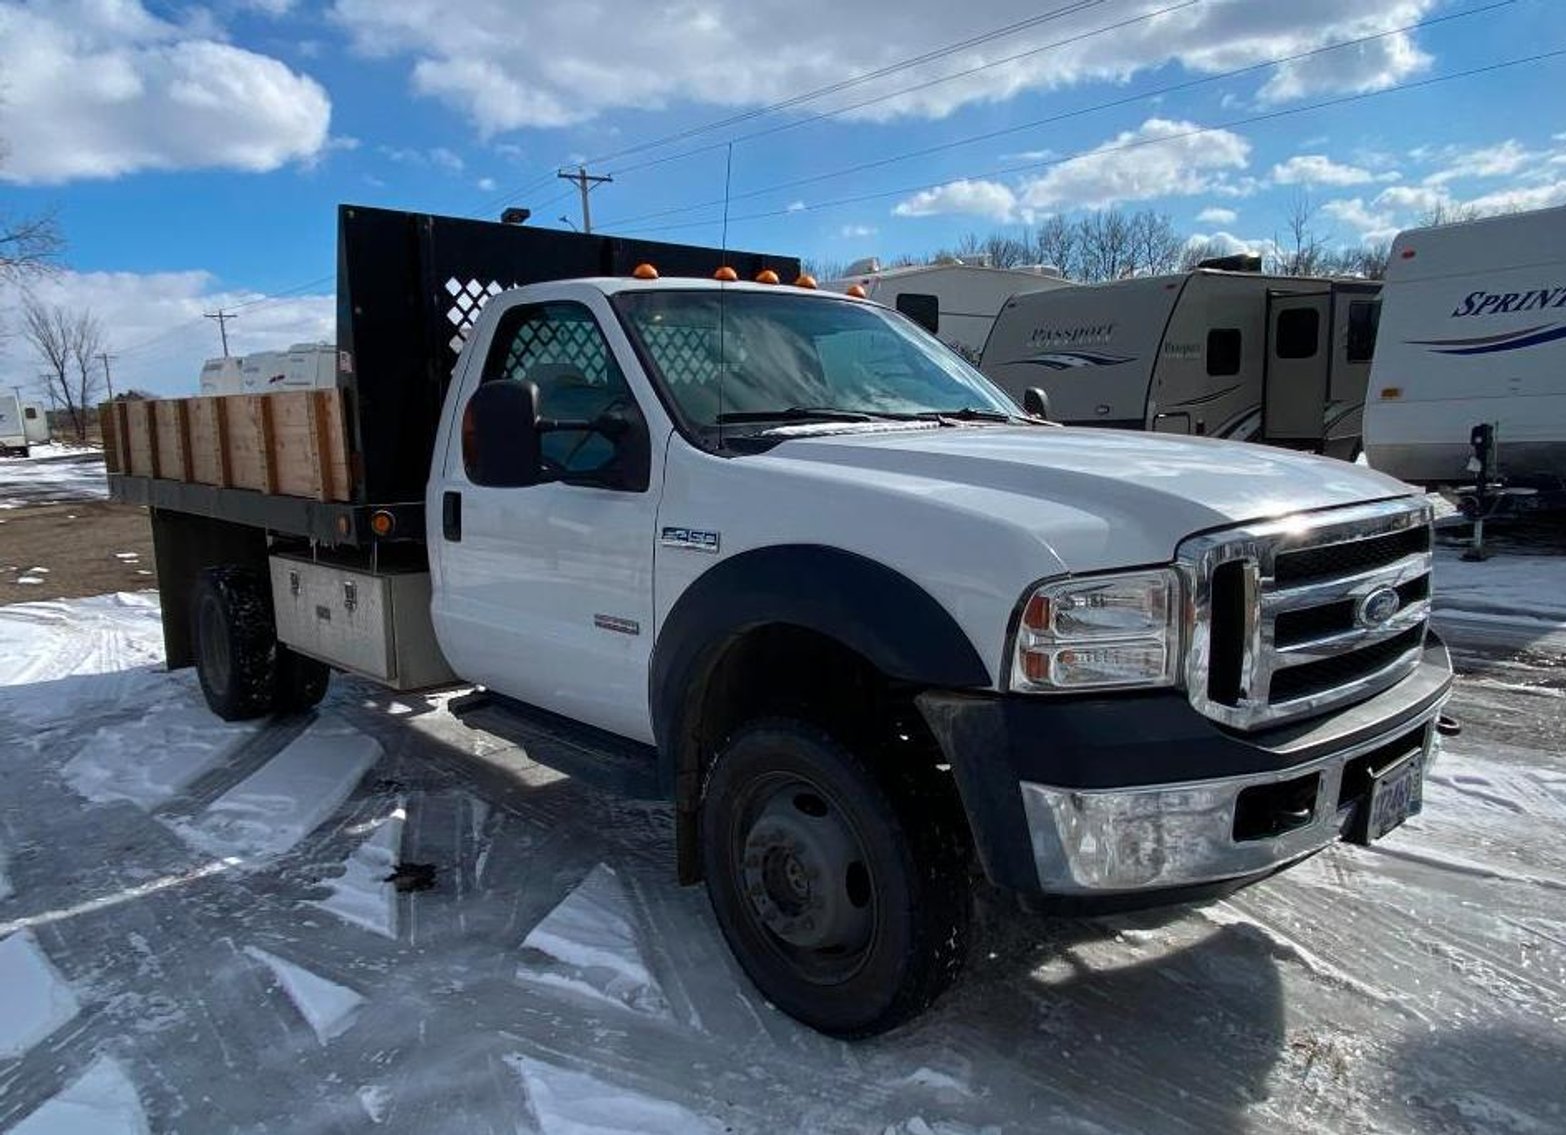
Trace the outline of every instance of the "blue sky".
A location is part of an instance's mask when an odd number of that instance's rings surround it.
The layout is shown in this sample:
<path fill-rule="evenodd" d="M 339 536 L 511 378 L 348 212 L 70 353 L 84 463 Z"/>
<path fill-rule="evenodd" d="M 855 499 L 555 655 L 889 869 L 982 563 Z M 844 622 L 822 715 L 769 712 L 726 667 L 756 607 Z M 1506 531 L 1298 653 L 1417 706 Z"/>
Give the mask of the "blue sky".
<path fill-rule="evenodd" d="M 725 145 L 734 139 L 731 244 L 835 260 L 925 252 L 973 231 L 1022 230 L 1049 215 L 1111 205 L 1167 211 L 1182 232 L 1252 246 L 1276 234 L 1296 197 L 1308 194 L 1318 231 L 1341 244 L 1386 238 L 1439 203 L 1494 209 L 1566 203 L 1566 56 L 1402 91 L 1395 88 L 1566 47 L 1566 6 L 1554 0 L 1006 0 L 968 7 L 932 0 L 744 0 L 585 0 L 549 6 L 506 0 L 218 0 L 201 6 L 158 0 L 0 0 L 0 214 L 55 210 L 69 240 L 66 272 L 37 286 L 44 298 L 98 311 L 117 359 L 118 383 L 170 393 L 193 387 L 201 358 L 217 352 L 216 330 L 201 311 L 239 306 L 232 337 L 241 352 L 331 335 L 335 204 L 346 201 L 491 217 L 508 201 L 533 207 L 537 225 L 579 220 L 574 190 L 552 176 L 558 165 L 585 159 L 617 179 L 593 194 L 599 230 L 709 243 L 719 240 Z M 0 351 L 0 381 L 25 383 L 37 368 L 14 336 Z M 841 88 L 778 111 L 756 112 L 830 84 Z M 635 148 L 689 130 L 690 136 L 652 149 Z M 1313 111 L 1316 102 L 1369 96 Z"/>

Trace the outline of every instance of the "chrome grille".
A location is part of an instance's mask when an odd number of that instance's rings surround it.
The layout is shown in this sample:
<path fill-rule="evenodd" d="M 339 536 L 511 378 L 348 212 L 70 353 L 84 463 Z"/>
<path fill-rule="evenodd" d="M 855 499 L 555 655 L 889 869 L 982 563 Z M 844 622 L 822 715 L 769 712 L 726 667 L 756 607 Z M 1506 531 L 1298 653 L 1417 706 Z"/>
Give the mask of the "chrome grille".
<path fill-rule="evenodd" d="M 1293 516 L 1192 539 L 1181 545 L 1178 558 L 1192 601 L 1188 612 L 1186 682 L 1191 703 L 1206 716 L 1236 727 L 1250 728 L 1305 716 L 1367 697 L 1398 682 L 1418 665 L 1430 616 L 1431 507 L 1420 498 L 1408 499 Z M 1374 595 L 1380 605 L 1391 606 L 1386 590 L 1397 595 L 1396 611 L 1381 619 L 1366 611 Z"/>

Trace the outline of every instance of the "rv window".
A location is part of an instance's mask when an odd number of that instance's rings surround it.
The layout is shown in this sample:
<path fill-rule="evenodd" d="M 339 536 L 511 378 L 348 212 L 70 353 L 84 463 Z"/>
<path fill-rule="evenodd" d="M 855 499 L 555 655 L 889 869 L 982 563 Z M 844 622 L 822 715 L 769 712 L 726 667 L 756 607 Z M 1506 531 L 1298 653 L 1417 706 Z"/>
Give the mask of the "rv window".
<path fill-rule="evenodd" d="M 938 298 L 934 295 L 910 293 L 898 294 L 896 301 L 896 309 L 933 334 L 938 333 L 940 318 Z"/>
<path fill-rule="evenodd" d="M 1276 354 L 1280 359 L 1307 359 L 1315 356 L 1318 350 L 1320 323 L 1319 312 L 1314 308 L 1290 308 L 1278 313 L 1276 328 Z"/>
<path fill-rule="evenodd" d="M 1242 335 L 1239 329 L 1213 329 L 1208 332 L 1206 350 L 1206 371 L 1209 376 L 1231 376 L 1239 373 L 1241 364 Z"/>
<path fill-rule="evenodd" d="M 24 411 L 24 417 L 28 420 L 36 420 L 38 416 L 38 412 L 36 407 L 27 407 Z"/>
<path fill-rule="evenodd" d="M 1347 361 L 1351 363 L 1367 363 L 1373 360 L 1381 307 L 1380 299 L 1366 301 L 1356 301 L 1349 304 L 1347 343 Z"/>

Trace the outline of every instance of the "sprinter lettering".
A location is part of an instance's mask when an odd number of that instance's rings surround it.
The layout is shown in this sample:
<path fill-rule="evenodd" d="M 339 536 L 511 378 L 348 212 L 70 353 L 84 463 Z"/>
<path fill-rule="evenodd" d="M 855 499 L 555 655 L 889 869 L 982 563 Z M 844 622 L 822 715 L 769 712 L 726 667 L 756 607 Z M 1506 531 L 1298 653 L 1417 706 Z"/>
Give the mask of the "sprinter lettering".
<path fill-rule="evenodd" d="M 1566 308 L 1566 287 L 1548 287 L 1522 292 L 1495 293 L 1482 290 L 1469 293 L 1450 314 L 1454 318 L 1491 314 L 1507 314 L 1541 310 L 1548 308 Z"/>

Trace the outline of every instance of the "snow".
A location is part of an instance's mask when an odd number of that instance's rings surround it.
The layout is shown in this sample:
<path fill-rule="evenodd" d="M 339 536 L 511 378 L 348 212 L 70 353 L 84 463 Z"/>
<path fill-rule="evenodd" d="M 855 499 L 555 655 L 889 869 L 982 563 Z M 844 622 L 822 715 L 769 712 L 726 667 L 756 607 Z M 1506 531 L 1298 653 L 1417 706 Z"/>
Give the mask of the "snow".
<path fill-rule="evenodd" d="M 244 952 L 270 969 L 283 990 L 315 1033 L 319 1042 L 324 1045 L 346 1031 L 365 998 L 353 990 L 322 977 L 303 967 L 254 946 L 248 946 Z"/>
<path fill-rule="evenodd" d="M 1437 610 L 1539 621 L 1556 625 L 1566 625 L 1566 557 L 1553 555 L 1501 554 L 1481 562 L 1462 561 L 1462 548 L 1437 547 L 1434 582 L 1434 600 Z"/>
<path fill-rule="evenodd" d="M 523 947 L 539 952 L 556 964 L 549 968 L 523 965 L 519 970 L 519 977 L 581 992 L 641 1012 L 660 1014 L 668 1012 L 665 997 L 641 956 L 624 888 L 612 868 L 600 863 L 524 938 Z"/>
<path fill-rule="evenodd" d="M 4 990 L 5 1010 L 0 1015 L 0 1060 L 18 1057 L 75 1017 L 81 1007 L 70 986 L 61 978 L 42 951 L 30 931 L 22 930 L 0 941 L 0 990 Z"/>
<path fill-rule="evenodd" d="M 64 450 L 41 446 L 35 447 L 28 458 L 0 458 L 0 510 L 15 509 L 26 505 L 81 500 L 108 499 L 107 476 L 101 451 Z"/>
<path fill-rule="evenodd" d="M 288 852 L 338 808 L 382 751 L 379 743 L 340 719 L 324 715 L 257 771 L 218 798 L 193 820 L 171 822 L 188 843 L 215 856 L 235 856 L 251 861 L 269 859 Z"/>
<path fill-rule="evenodd" d="M 35 728 L 79 718 L 83 705 L 143 704 L 174 695 L 166 675 L 151 670 L 163 662 L 161 616 L 155 592 L 117 594 L 84 599 L 16 604 L 0 607 L 0 710 Z"/>
<path fill-rule="evenodd" d="M 223 763 L 235 748 L 256 735 L 260 722 L 227 723 L 211 714 L 201 697 L 192 671 L 172 677 L 184 687 L 185 697 L 151 705 L 140 719 L 99 729 L 76 756 L 63 766 L 63 775 L 74 790 L 93 802 L 125 800 L 151 810 L 172 798 L 205 773 Z"/>
<path fill-rule="evenodd" d="M 386 880 L 399 860 L 406 809 L 399 807 L 378 824 L 374 833 L 359 846 L 341 865 L 343 874 L 322 881 L 333 893 L 325 900 L 313 900 L 312 904 L 350 923 L 390 939 L 398 937 L 397 894 L 393 885 Z"/>
<path fill-rule="evenodd" d="M 506 1061 L 520 1077 L 540 1135 L 702 1135 L 717 1135 L 725 1128 L 701 1117 L 677 1104 L 609 1085 L 583 1073 L 571 1071 L 519 1054 L 506 1057 Z"/>
<path fill-rule="evenodd" d="M 13 896 L 14 891 L 8 875 L 8 857 L 4 847 L 0 845 L 0 903 Z"/>
<path fill-rule="evenodd" d="M 92 1063 L 84 1074 L 61 1093 L 53 1097 L 11 1129 L 11 1135 L 140 1135 L 150 1130 L 135 1088 L 117 1061 L 101 1056 Z"/>

